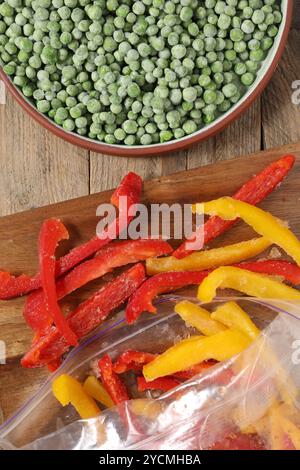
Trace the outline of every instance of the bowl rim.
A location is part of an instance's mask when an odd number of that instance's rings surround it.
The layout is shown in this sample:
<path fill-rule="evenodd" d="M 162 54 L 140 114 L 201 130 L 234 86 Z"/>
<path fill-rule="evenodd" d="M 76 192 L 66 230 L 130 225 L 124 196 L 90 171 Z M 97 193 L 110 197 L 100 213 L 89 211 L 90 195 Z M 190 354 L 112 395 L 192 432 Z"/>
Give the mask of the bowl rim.
<path fill-rule="evenodd" d="M 293 8 L 293 0 L 286 0 L 286 13 L 285 24 L 275 54 L 266 71 L 257 84 L 245 99 L 238 102 L 229 114 L 219 118 L 215 123 L 201 129 L 190 135 L 164 143 L 141 146 L 129 146 L 114 144 L 108 144 L 85 137 L 72 132 L 67 131 L 37 110 L 34 106 L 21 92 L 13 83 L 0 66 L 0 77 L 9 91 L 21 107 L 38 123 L 58 137 L 72 144 L 93 152 L 106 155 L 124 157 L 143 157 L 166 154 L 186 149 L 192 145 L 203 141 L 221 132 L 243 114 L 261 94 L 271 79 L 278 65 L 284 51 L 287 41 L 292 20 Z"/>

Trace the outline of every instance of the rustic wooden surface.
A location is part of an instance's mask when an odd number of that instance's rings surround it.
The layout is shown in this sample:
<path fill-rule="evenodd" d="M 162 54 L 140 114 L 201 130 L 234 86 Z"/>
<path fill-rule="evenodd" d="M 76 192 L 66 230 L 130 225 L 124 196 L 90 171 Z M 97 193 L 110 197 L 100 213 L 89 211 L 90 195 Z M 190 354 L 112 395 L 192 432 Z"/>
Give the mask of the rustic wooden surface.
<path fill-rule="evenodd" d="M 240 119 L 219 135 L 176 155 L 139 159 L 116 158 L 88 152 L 66 143 L 49 133 L 37 124 L 7 95 L 6 104 L 0 106 L 0 215 L 2 216 L 101 191 L 114 187 L 127 170 L 134 170 L 147 179 L 156 178 L 176 172 L 255 153 L 261 150 L 300 141 L 300 104 L 292 104 L 292 83 L 300 78 L 300 0 L 295 0 L 293 24 L 287 47 L 280 65 L 267 89 L 259 100 Z M 4 409 L 6 417 L 21 404 L 24 399 L 44 380 L 45 373 L 38 371 L 32 373 L 18 369 L 16 374 L 15 369 L 17 357 L 28 343 L 29 339 L 28 333 L 20 322 L 20 316 L 22 301 L 18 301 L 12 308 L 7 302 L 0 324 L 1 334 L 5 324 L 11 333 L 16 326 L 23 334 L 16 339 L 10 362 L 4 367 L 0 365 L 0 404 Z M 3 256 L 7 246 L 1 245 L 1 264 L 3 259 L 13 263 L 13 252 L 21 248 L 11 246 L 8 257 Z M 257 166 L 253 160 L 249 161 L 249 168 L 253 165 L 252 172 L 256 171 Z M 10 239 L 8 217 L 7 224 L 6 239 Z M 72 215 L 80 217 L 80 207 Z M 46 207 L 43 211 L 43 216 L 49 215 Z M 27 261 L 23 250 L 24 269 Z M 5 228 L 2 224 L 2 237 Z M 20 265 L 14 269 L 21 269 Z"/>

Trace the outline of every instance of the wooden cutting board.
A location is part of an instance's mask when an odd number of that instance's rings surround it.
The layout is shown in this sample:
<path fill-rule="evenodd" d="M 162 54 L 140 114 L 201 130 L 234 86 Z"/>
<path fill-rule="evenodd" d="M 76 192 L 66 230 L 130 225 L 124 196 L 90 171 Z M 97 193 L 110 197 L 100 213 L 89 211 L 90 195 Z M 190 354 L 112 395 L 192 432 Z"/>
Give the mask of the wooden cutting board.
<path fill-rule="evenodd" d="M 279 189 L 265 200 L 261 206 L 284 220 L 288 220 L 291 228 L 300 236 L 300 141 L 299 143 L 238 159 L 179 173 L 158 179 L 145 182 L 143 197 L 145 202 L 186 203 L 208 200 L 233 193 L 250 177 L 261 170 L 268 164 L 286 153 L 293 153 L 298 158 L 295 167 Z M 60 203 L 21 213 L 0 218 L 0 268 L 16 274 L 25 273 L 34 274 L 38 268 L 37 249 L 38 234 L 43 219 L 51 217 L 60 217 L 64 222 L 70 231 L 70 240 L 61 247 L 62 252 L 94 236 L 97 221 L 96 209 L 99 204 L 109 201 L 111 191 L 105 192 Z M 0 301 L 0 340 L 5 341 L 7 352 L 7 360 L 5 365 L 0 365 L 0 405 L 6 418 L 19 407 L 30 395 L 36 391 L 44 380 L 48 372 L 43 370 L 25 370 L 20 367 L 19 362 L 21 357 L 30 345 L 32 333 L 23 321 L 22 312 L 24 298 L 10 301 Z M 253 234 L 245 224 L 241 223 L 213 244 L 216 245 L 249 239 Z M 84 298 L 103 281 L 97 281 L 68 297 L 63 307 L 71 308 Z"/>

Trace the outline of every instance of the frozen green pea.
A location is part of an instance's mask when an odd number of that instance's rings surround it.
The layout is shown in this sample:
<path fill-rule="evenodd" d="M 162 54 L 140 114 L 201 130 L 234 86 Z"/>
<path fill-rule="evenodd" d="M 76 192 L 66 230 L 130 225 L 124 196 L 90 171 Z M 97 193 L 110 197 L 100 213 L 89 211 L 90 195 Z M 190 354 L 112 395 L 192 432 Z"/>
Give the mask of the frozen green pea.
<path fill-rule="evenodd" d="M 226 30 L 230 27 L 231 23 L 231 17 L 228 15 L 224 13 L 221 13 L 218 19 L 218 27 L 222 30 Z"/>
<path fill-rule="evenodd" d="M 161 143 L 170 141 L 172 139 L 173 135 L 173 133 L 171 131 L 167 130 L 163 130 L 159 133 L 160 141 Z"/>
<path fill-rule="evenodd" d="M 183 99 L 187 102 L 191 103 L 195 101 L 197 97 L 197 91 L 195 87 L 186 87 L 188 88 L 184 88 L 182 92 Z"/>
<path fill-rule="evenodd" d="M 244 33 L 241 29 L 237 28 L 235 28 L 230 31 L 230 39 L 234 42 L 238 42 L 242 41 L 244 37 Z"/>
<path fill-rule="evenodd" d="M 263 10 L 262 9 L 258 9 L 254 11 L 252 17 L 252 22 L 256 25 L 262 24 L 264 22 L 265 18 L 265 14 Z"/>
<path fill-rule="evenodd" d="M 127 120 L 123 123 L 122 127 L 126 134 L 135 134 L 137 131 L 137 123 L 135 121 L 131 120 Z"/>
<path fill-rule="evenodd" d="M 246 65 L 244 65 L 246 64 L 242 62 L 235 64 L 234 70 L 237 75 L 242 75 L 246 73 L 247 69 Z"/>
<path fill-rule="evenodd" d="M 267 51 L 273 46 L 273 42 L 274 43 L 272 38 L 267 36 L 268 37 L 263 38 L 261 42 L 261 47 L 263 51 Z"/>
<path fill-rule="evenodd" d="M 47 113 L 50 109 L 50 105 L 49 101 L 45 100 L 41 99 L 43 100 L 37 100 L 36 104 L 38 111 L 40 111 L 42 113 Z"/>
<path fill-rule="evenodd" d="M 126 137 L 126 132 L 121 128 L 117 128 L 114 132 L 114 136 L 116 139 L 116 140 L 120 141 L 124 141 L 124 140 Z"/>
<path fill-rule="evenodd" d="M 250 72 L 245 72 L 241 77 L 241 83 L 246 86 L 248 87 L 252 85 L 253 84 L 255 79 L 255 75 L 254 74 Z"/>
<path fill-rule="evenodd" d="M 186 54 L 186 47 L 182 45 L 178 44 L 178 45 L 173 46 L 171 50 L 172 56 L 176 59 L 182 59 Z"/>
<path fill-rule="evenodd" d="M 216 92 L 212 90 L 205 90 L 204 95 L 203 93 L 203 98 L 206 104 L 211 104 L 216 102 L 217 96 Z"/>
<path fill-rule="evenodd" d="M 126 135 L 128 136 L 124 139 L 124 143 L 129 146 L 131 146 L 135 144 L 136 142 L 135 136 L 133 135 Z"/>
<path fill-rule="evenodd" d="M 87 126 L 88 122 L 87 123 L 87 118 L 83 116 L 79 117 L 75 119 L 75 124 L 78 129 L 83 128 L 85 128 Z"/>
<path fill-rule="evenodd" d="M 264 54 L 265 54 L 263 50 L 261 49 L 256 49 L 258 50 L 254 50 L 250 51 L 250 56 L 249 56 L 251 61 L 258 62 L 262 61 L 264 58 Z"/>
<path fill-rule="evenodd" d="M 229 83 L 223 87 L 222 91 L 225 97 L 227 98 L 231 98 L 237 94 L 238 92 L 237 86 L 236 85 L 232 83 Z"/>
<path fill-rule="evenodd" d="M 63 128 L 67 131 L 70 132 L 74 131 L 75 127 L 75 123 L 73 119 L 72 119 L 69 118 L 64 120 L 62 126 L 63 124 Z"/>
<path fill-rule="evenodd" d="M 184 131 L 186 134 L 190 134 L 194 133 L 197 129 L 197 126 L 194 121 L 190 120 L 187 120 L 187 121 L 183 123 L 182 127 Z"/>
<path fill-rule="evenodd" d="M 99 100 L 95 99 L 90 99 L 87 103 L 87 110 L 92 114 L 100 112 L 101 108 L 101 104 Z"/>

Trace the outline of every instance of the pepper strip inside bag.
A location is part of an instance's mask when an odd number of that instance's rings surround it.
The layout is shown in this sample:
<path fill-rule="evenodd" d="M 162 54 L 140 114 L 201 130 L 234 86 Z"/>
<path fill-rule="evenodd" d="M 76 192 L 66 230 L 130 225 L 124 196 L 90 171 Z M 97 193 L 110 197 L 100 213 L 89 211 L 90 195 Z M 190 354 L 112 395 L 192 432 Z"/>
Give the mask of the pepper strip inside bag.
<path fill-rule="evenodd" d="M 281 314 L 264 330 L 259 339 L 240 355 L 227 362 L 215 366 L 198 376 L 156 399 L 147 398 L 130 400 L 114 408 L 102 412 L 98 418 L 87 420 L 79 420 L 53 433 L 41 438 L 22 448 L 39 450 L 48 449 L 104 450 L 123 449 L 181 450 L 222 449 L 300 449 L 300 403 L 299 399 L 300 383 L 300 317 L 298 313 L 300 306 L 289 304 L 287 310 L 291 315 Z M 2 441 L 3 448 L 11 448 L 11 443 Z M 280 312 L 274 301 L 273 306 Z"/>

